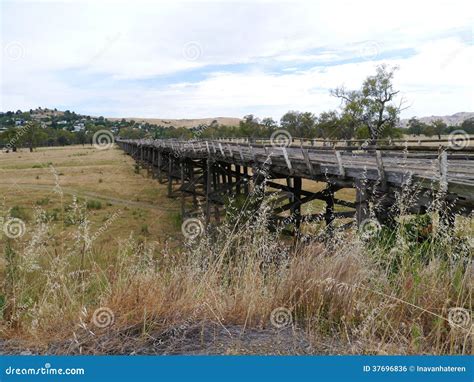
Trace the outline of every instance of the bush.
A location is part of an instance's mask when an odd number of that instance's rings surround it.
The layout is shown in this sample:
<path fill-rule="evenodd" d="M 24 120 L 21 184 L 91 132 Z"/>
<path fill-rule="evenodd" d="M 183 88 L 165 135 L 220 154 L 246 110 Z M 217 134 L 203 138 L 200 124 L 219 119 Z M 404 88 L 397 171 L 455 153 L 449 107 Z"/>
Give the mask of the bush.
<path fill-rule="evenodd" d="M 54 164 L 51 162 L 46 162 L 48 163 L 36 164 L 31 167 L 35 169 L 38 168 L 47 168 L 52 165 Z"/>
<path fill-rule="evenodd" d="M 25 209 L 24 207 L 18 206 L 14 206 L 11 208 L 9 213 L 12 218 L 17 218 L 22 220 L 25 221 L 29 220 L 29 214 Z"/>
<path fill-rule="evenodd" d="M 141 227 L 140 231 L 142 235 L 148 236 L 149 235 L 149 231 L 148 226 L 147 224 L 143 224 Z"/>
<path fill-rule="evenodd" d="M 86 208 L 90 210 L 93 209 L 93 210 L 97 210 L 102 209 L 102 203 L 100 201 L 94 200 L 88 200 L 86 204 Z"/>
<path fill-rule="evenodd" d="M 46 197 L 46 198 L 41 199 L 36 201 L 36 205 L 41 206 L 43 206 L 49 204 L 50 200 L 50 199 Z"/>

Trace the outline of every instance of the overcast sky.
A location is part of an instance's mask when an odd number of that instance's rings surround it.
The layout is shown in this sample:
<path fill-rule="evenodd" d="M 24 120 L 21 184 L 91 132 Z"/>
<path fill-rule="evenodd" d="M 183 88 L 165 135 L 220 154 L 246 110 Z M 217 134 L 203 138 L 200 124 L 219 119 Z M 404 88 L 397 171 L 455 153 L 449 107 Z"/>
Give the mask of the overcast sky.
<path fill-rule="evenodd" d="M 193 118 L 225 116 L 238 117 L 248 114 L 279 119 L 288 109 L 318 113 L 338 107 L 338 101 L 329 95 L 329 89 L 342 85 L 357 89 L 365 77 L 374 72 L 377 64 L 386 63 L 399 66 L 395 82 L 410 106 L 402 117 L 452 114 L 461 111 L 474 111 L 473 45 L 472 8 L 469 1 L 320 1 L 264 2 L 133 1 L 123 2 L 93 1 L 30 2 L 2 0 L 1 15 L 2 58 L 1 63 L 1 111 L 44 107 L 73 110 L 83 114 L 123 117 Z"/>

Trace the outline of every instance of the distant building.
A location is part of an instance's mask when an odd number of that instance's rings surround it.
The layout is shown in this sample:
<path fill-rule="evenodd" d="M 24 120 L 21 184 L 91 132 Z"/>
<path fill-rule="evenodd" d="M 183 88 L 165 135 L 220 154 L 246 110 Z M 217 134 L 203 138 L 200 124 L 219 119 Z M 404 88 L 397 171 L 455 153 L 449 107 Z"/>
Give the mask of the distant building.
<path fill-rule="evenodd" d="M 86 128 L 85 127 L 84 123 L 76 123 L 73 127 L 73 131 L 76 132 L 82 131 Z"/>
<path fill-rule="evenodd" d="M 22 119 L 18 120 L 15 120 L 15 126 L 20 126 L 24 125 L 25 121 Z"/>

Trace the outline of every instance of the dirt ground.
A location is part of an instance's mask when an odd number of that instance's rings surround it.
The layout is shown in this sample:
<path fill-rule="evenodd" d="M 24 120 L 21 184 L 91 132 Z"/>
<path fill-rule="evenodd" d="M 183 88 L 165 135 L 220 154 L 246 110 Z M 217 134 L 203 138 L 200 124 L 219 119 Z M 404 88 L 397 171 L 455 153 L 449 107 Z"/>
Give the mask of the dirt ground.
<path fill-rule="evenodd" d="M 318 339 L 311 338 L 301 330 L 293 326 L 278 329 L 272 328 L 261 329 L 247 328 L 237 325 L 224 326 L 218 323 L 203 322 L 167 330 L 163 332 L 151 332 L 144 335 L 139 327 L 132 327 L 118 331 L 111 330 L 101 334 L 83 333 L 73 340 L 49 344 L 44 347 L 37 344 L 28 344 L 16 341 L 0 341 L 0 354 L 18 354 L 22 355 L 45 354 L 85 354 L 160 355 L 238 355 L 252 354 L 273 355 L 341 354 L 348 352 L 348 347 L 330 338 Z"/>

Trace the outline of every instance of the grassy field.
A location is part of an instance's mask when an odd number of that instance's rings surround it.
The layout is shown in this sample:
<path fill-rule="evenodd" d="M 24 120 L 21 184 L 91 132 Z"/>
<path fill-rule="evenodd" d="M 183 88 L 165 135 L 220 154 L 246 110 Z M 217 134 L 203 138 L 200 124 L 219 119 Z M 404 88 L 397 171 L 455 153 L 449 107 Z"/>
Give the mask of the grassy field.
<path fill-rule="evenodd" d="M 179 201 L 166 198 L 166 187 L 146 176 L 144 171 L 136 172 L 133 160 L 117 149 L 101 150 L 83 146 L 41 149 L 0 155 L 1 218 L 4 225 L 16 218 L 24 222 L 24 235 L 1 235 L 0 353 L 24 352 L 66 354 L 162 354 L 189 353 L 246 354 L 465 354 L 473 350 L 472 314 L 473 296 L 471 219 L 460 219 L 456 232 L 452 234 L 435 224 L 432 232 L 418 234 L 425 226 L 400 224 L 393 230 L 383 229 L 367 239 L 352 231 L 340 232 L 326 245 L 316 242 L 303 246 L 281 240 L 279 233 L 267 230 L 265 204 L 248 219 L 239 215 L 192 240 L 185 240 L 180 230 Z M 351 191 L 341 191 L 340 198 L 353 199 Z M 315 202 L 309 209 L 318 210 L 323 206 Z M 307 184 L 308 188 L 319 189 L 321 184 Z"/>
<path fill-rule="evenodd" d="M 70 147 L 41 148 L 32 153 L 25 149 L 16 153 L 0 154 L 0 188 L 1 202 L 4 209 L 14 208 L 27 225 L 32 221 L 34 208 L 40 207 L 52 218 L 53 232 L 55 241 L 67 237 L 71 230 L 63 221 L 62 216 L 64 208 L 70 205 L 74 196 L 87 205 L 91 233 L 95 232 L 109 219 L 114 216 L 114 221 L 97 239 L 96 244 L 114 250 L 119 240 L 127 237 L 132 234 L 147 240 L 157 241 L 161 245 L 176 243 L 180 223 L 176 203 L 166 197 L 166 187 L 147 177 L 145 173 L 135 174 L 133 160 L 117 149 L 109 150 L 97 150 L 90 146 L 74 146 Z"/>

